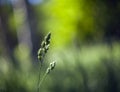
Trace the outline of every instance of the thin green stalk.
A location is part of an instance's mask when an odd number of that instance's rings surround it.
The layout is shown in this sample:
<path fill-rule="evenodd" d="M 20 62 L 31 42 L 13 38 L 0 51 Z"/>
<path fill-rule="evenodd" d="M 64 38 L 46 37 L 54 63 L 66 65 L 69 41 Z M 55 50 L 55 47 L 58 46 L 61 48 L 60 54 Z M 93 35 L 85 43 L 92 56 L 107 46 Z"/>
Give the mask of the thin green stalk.
<path fill-rule="evenodd" d="M 38 88 L 40 88 L 42 83 L 45 79 L 47 77 L 47 73 L 45 73 L 39 84 Z"/>
<path fill-rule="evenodd" d="M 39 74 L 37 86 L 37 92 L 39 92 L 39 84 L 41 79 L 41 75 L 42 63 L 40 63 Z"/>
<path fill-rule="evenodd" d="M 42 83 L 45 79 L 47 77 L 47 73 L 48 74 L 55 68 L 56 62 L 52 62 L 52 64 L 51 62 L 45 73 L 40 82 L 38 86 L 38 89 L 40 88 Z M 40 91 L 38 91 L 38 92 L 39 92 Z"/>
<path fill-rule="evenodd" d="M 44 38 L 44 40 L 42 41 L 40 49 L 39 48 L 37 55 L 38 53 L 38 59 L 40 62 L 39 75 L 37 87 L 36 91 L 39 92 L 41 84 L 45 78 L 48 73 L 45 73 L 42 79 L 41 78 L 41 71 L 43 60 L 45 55 L 49 49 L 50 43 L 51 33 L 48 33 Z M 49 71 L 46 72 L 50 72 L 50 68 Z"/>

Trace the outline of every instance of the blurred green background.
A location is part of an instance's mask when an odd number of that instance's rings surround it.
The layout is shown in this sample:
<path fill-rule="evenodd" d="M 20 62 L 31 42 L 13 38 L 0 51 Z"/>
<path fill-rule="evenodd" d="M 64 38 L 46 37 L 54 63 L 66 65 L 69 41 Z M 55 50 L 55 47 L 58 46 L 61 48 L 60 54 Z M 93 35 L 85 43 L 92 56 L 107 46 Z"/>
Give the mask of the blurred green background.
<path fill-rule="evenodd" d="M 50 49 L 47 54 L 45 58 L 43 68 L 41 71 L 43 75 L 50 62 L 55 61 L 57 62 L 55 69 L 50 73 L 44 81 L 40 89 L 40 92 L 120 92 L 120 0 L 0 0 L 0 92 L 35 92 L 37 85 L 39 69 L 39 66 L 37 58 L 37 52 L 40 47 L 41 42 L 44 38 L 45 35 L 50 31 L 52 35 L 51 38 L 51 42 Z"/>

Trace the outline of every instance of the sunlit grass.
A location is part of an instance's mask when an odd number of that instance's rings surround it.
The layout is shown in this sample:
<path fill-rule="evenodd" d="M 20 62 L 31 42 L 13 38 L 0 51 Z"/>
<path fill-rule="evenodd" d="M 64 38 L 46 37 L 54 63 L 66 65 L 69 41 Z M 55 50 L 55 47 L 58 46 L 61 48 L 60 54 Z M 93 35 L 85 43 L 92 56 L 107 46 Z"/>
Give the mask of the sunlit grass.
<path fill-rule="evenodd" d="M 108 64 L 110 64 L 111 68 L 117 76 L 118 77 L 120 76 L 118 73 L 119 68 L 120 64 L 120 57 L 119 59 L 120 54 L 119 50 L 120 48 L 120 44 L 118 43 L 113 43 L 113 49 L 111 50 L 108 45 L 104 44 L 90 45 L 82 45 L 80 49 L 76 48 L 67 48 L 62 50 L 54 51 L 54 50 L 48 53 L 48 55 L 46 59 L 48 62 L 55 59 L 57 61 L 57 65 L 55 71 L 51 72 L 51 73 L 47 78 L 42 84 L 41 91 L 46 92 L 55 92 L 58 90 L 61 92 L 69 92 L 69 90 L 78 91 L 76 90 L 81 90 L 81 92 L 85 92 L 85 84 L 87 80 L 87 86 L 89 86 L 90 90 L 98 89 L 96 88 L 99 86 L 101 87 L 101 91 L 104 91 L 104 86 L 109 85 L 107 84 L 108 78 Z M 36 68 L 32 66 L 31 67 L 26 64 L 31 62 L 28 62 L 23 64 L 25 65 L 21 64 L 22 67 L 26 67 L 27 69 L 26 71 L 22 70 L 13 70 L 16 68 L 12 68 L 11 65 L 8 64 L 2 56 L 0 59 L 1 60 L 1 64 L 0 65 L 2 65 L 0 68 L 1 76 L 0 85 L 4 88 L 6 88 L 6 81 L 8 84 L 9 82 L 8 87 L 12 87 L 9 85 L 14 82 L 13 89 L 15 84 L 16 86 L 15 90 L 19 90 L 23 87 L 30 92 L 31 92 L 35 89 L 37 77 L 38 75 L 36 71 L 37 67 Z M 46 66 L 45 66 L 43 70 L 46 70 Z M 113 57 L 110 56 L 112 55 Z M 4 72 L 4 76 L 3 74 Z"/>

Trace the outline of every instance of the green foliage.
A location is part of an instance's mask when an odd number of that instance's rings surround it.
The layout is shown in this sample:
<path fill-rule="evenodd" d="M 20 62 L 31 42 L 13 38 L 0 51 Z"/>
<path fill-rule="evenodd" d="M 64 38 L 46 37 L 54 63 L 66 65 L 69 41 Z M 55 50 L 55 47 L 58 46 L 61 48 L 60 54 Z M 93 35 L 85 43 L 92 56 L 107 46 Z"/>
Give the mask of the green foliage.
<path fill-rule="evenodd" d="M 1 39 L 0 42 L 0 92 L 35 92 L 36 88 L 41 92 L 120 92 L 120 72 L 119 74 L 120 68 L 120 42 L 111 42 L 111 44 L 99 43 L 99 40 L 103 39 L 103 35 L 108 31 L 113 30 L 109 33 L 115 33 L 113 29 L 117 29 L 117 34 L 119 37 L 119 16 L 120 6 L 119 1 L 112 3 L 112 1 L 106 2 L 109 0 L 48 0 L 43 2 L 39 5 L 30 6 L 32 5 L 26 4 L 28 12 L 28 17 L 19 11 L 14 12 L 16 16 L 14 16 L 12 7 L 1 7 L 0 18 L 1 16 L 0 34 Z M 22 22 L 26 22 L 27 18 L 30 25 L 31 33 L 33 44 L 33 49 L 29 48 L 23 44 L 15 42 L 13 42 L 19 40 L 19 36 L 18 38 L 16 28 L 19 28 L 21 26 L 26 27 Z M 42 33 L 45 33 L 49 31 L 53 33 L 51 40 L 51 33 L 48 34 L 43 40 L 40 48 L 37 53 L 39 62 L 36 62 L 37 60 L 33 58 L 33 54 L 30 53 L 37 47 L 39 43 L 38 38 L 43 37 L 42 36 Z M 55 58 L 57 62 L 57 67 L 54 72 L 50 72 L 56 67 L 54 62 L 50 63 L 50 61 L 54 61 Z M 20 35 L 23 41 L 27 42 L 26 36 Z M 86 44 L 81 44 L 79 48 L 77 44 L 88 41 L 90 42 Z M 53 43 L 51 47 L 53 49 L 47 53 L 49 49 L 50 43 Z M 96 40 L 96 43 L 92 42 L 91 43 L 91 39 Z M 40 30 L 36 30 L 35 26 Z M 23 34 L 26 34 L 23 29 Z M 10 10 L 12 12 L 6 12 Z M 14 66 L 13 62 L 16 62 Z M 38 39 L 36 36 L 37 33 Z M 37 58 L 36 53 L 35 56 Z M 46 64 L 51 63 L 48 65 Z"/>
<path fill-rule="evenodd" d="M 120 54 L 119 50 L 120 48 L 120 44 L 118 43 L 113 43 L 113 47 L 112 52 L 108 45 L 103 44 L 93 45 L 87 45 L 81 46 L 81 50 L 73 48 L 67 48 L 62 51 L 56 51 L 47 53 L 49 57 L 45 57 L 48 59 L 45 59 L 51 61 L 50 58 L 52 58 L 52 57 L 56 59 L 57 63 L 57 67 L 54 72 L 50 72 L 50 74 L 46 74 L 46 68 L 48 72 L 49 70 L 47 69 L 53 69 L 51 68 L 55 65 L 50 64 L 48 68 L 44 63 L 43 70 L 41 71 L 41 75 L 43 75 L 43 79 L 41 76 L 42 81 L 40 85 L 40 91 L 43 92 L 86 92 L 90 91 L 95 92 L 95 91 L 100 92 L 110 92 L 110 89 L 114 88 L 109 86 L 115 85 L 119 85 L 120 76 L 119 72 L 120 68 L 120 57 L 119 59 Z M 39 71 L 38 68 L 40 68 L 39 64 L 37 69 L 36 66 L 31 66 L 30 68 L 29 64 L 30 62 L 26 61 L 25 57 L 29 57 L 25 54 L 24 59 L 22 56 L 18 58 L 23 58 L 19 60 L 24 60 L 24 62 L 20 61 L 19 62 L 20 66 L 21 64 L 22 71 L 19 69 L 14 68 L 11 64 L 6 61 L 10 61 L 8 59 L 1 56 L 0 59 L 0 86 L 2 91 L 6 90 L 6 92 L 35 92 L 36 84 L 37 81 L 38 83 L 38 76 L 37 72 Z M 113 77 L 114 76 L 112 80 L 110 80 L 110 73 Z M 23 51 L 27 54 L 27 50 L 24 49 Z M 111 81 L 115 81 L 114 83 Z M 47 80 L 46 78 L 48 75 Z M 19 54 L 22 55 L 22 53 Z M 112 58 L 111 56 L 112 53 Z M 118 91 L 119 92 L 119 88 Z"/>
<path fill-rule="evenodd" d="M 116 52 L 119 57 L 117 50 L 119 50 L 120 46 L 116 43 L 114 43 L 112 51 L 110 50 L 109 46 L 108 46 L 104 44 L 95 45 L 91 45 L 87 46 L 87 45 L 82 46 L 80 51 L 72 48 L 68 49 L 67 47 L 66 50 L 62 51 L 58 51 L 54 52 L 54 54 L 57 59 L 57 67 L 56 72 L 55 72 L 51 75 L 50 76 L 50 84 L 48 84 L 48 90 L 51 92 L 57 92 L 55 91 L 62 92 L 97 92 L 108 92 L 113 88 L 113 90 L 117 90 L 111 85 L 117 85 L 118 87 L 119 83 L 118 80 L 120 79 L 119 76 L 120 76 L 118 72 L 120 68 L 118 66 L 120 65 L 119 58 L 116 58 Z M 110 75 L 112 75 L 112 80 L 110 79 L 111 77 Z M 114 57 L 111 57 L 111 53 L 112 55 Z M 112 88 L 109 88 L 110 85 Z"/>
<path fill-rule="evenodd" d="M 77 40 L 80 42 L 86 41 L 90 39 L 92 40 L 101 39 L 101 38 L 103 34 L 102 28 L 103 28 L 102 23 L 104 26 L 104 24 L 105 24 L 103 20 L 104 20 L 104 16 L 100 16 L 96 14 L 99 13 L 99 12 L 103 14 L 105 10 L 105 6 L 103 9 L 96 1 L 82 0 L 65 0 L 67 1 L 61 0 L 52 0 L 47 2 L 42 5 L 43 7 L 42 9 L 44 10 L 43 13 L 46 17 L 45 17 L 46 19 L 44 24 L 45 28 L 45 30 L 51 30 L 54 34 L 53 39 L 53 43 L 54 43 L 56 47 L 64 47 L 67 45 L 72 45 L 69 43 L 73 43 L 76 39 Z M 99 26 L 100 21 L 101 20 L 102 24 Z M 100 6 L 100 10 L 96 10 L 99 8 Z M 97 3 L 98 5 L 98 6 L 96 5 Z M 99 20 L 99 21 L 95 21 L 98 20 Z M 100 18 L 100 20 L 98 19 Z"/>

